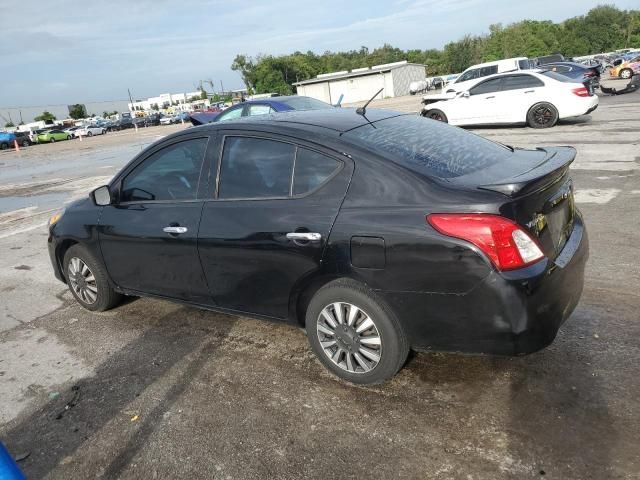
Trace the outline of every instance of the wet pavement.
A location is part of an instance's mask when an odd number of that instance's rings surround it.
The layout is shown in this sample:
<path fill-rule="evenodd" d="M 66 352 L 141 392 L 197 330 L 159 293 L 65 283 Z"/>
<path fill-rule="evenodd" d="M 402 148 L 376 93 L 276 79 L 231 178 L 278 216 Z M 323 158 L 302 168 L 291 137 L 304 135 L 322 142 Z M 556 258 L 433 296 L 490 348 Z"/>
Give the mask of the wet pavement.
<path fill-rule="evenodd" d="M 590 118 L 581 118 L 542 132 L 524 128 L 477 129 L 476 133 L 516 146 L 572 144 L 579 150 L 573 170 L 577 201 L 589 229 L 591 251 L 582 301 L 550 347 L 533 355 L 514 358 L 416 353 L 394 380 L 377 387 L 355 387 L 333 377 L 314 359 L 303 331 L 292 326 L 218 314 L 154 299 L 135 299 L 114 310 L 98 314 L 85 311 L 73 301 L 65 286 L 54 279 L 46 252 L 46 219 L 59 206 L 103 183 L 144 146 L 178 127 L 155 127 L 143 131 L 35 147 L 0 154 L 0 440 L 6 444 L 30 478 L 82 479 L 115 478 L 298 479 L 302 478 L 573 479 L 640 479 L 640 365 L 640 265 L 637 260 L 640 241 L 640 118 L 637 114 L 640 94 L 632 99 L 606 98 Z"/>

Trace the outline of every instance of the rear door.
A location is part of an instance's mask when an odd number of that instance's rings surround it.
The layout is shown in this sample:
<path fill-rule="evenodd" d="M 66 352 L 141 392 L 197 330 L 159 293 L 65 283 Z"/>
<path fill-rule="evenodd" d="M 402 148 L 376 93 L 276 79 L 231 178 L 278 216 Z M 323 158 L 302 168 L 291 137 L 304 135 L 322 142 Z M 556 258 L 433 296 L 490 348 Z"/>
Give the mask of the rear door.
<path fill-rule="evenodd" d="M 313 144 L 267 134 L 258 133 L 250 135 L 235 131 L 224 131 L 220 137 L 216 187 L 211 192 L 211 199 L 205 202 L 198 241 L 200 257 L 213 300 L 218 307 L 278 318 L 287 318 L 291 294 L 299 283 L 320 268 L 324 249 L 347 189 L 353 169 L 350 159 Z"/>
<path fill-rule="evenodd" d="M 536 103 L 545 99 L 544 89 L 545 85 L 541 80 L 532 75 L 522 73 L 504 76 L 500 91 L 496 96 L 495 108 L 500 112 L 501 121 L 507 123 L 512 123 L 525 122 L 527 113 L 530 107 Z"/>
<path fill-rule="evenodd" d="M 116 284 L 126 289 L 201 303 L 209 303 L 210 298 L 197 252 L 197 236 L 203 204 L 200 193 L 206 189 L 206 175 L 201 178 L 202 166 L 209 139 L 207 135 L 200 133 L 175 138 L 155 148 L 146 157 L 126 171 L 114 186 L 118 199 L 114 204 L 104 207 L 100 220 L 99 233 L 101 249 L 109 275 Z"/>

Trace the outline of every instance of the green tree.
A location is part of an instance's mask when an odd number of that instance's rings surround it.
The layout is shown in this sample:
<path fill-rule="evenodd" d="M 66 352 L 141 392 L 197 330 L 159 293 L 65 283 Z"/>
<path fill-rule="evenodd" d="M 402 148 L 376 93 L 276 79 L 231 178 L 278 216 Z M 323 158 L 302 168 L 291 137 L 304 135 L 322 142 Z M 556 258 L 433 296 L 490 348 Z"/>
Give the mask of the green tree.
<path fill-rule="evenodd" d="M 54 115 L 50 112 L 46 110 L 39 115 L 35 117 L 34 118 L 35 121 L 39 121 L 52 122 L 56 120 L 56 116 Z"/>
<path fill-rule="evenodd" d="M 200 99 L 201 100 L 206 100 L 208 98 L 208 94 L 207 93 L 204 89 L 205 88 L 201 88 Z"/>
<path fill-rule="evenodd" d="M 84 118 L 88 115 L 87 114 L 85 107 L 83 104 L 74 104 L 76 105 L 71 105 L 69 109 L 69 116 L 74 119 L 79 119 Z"/>
<path fill-rule="evenodd" d="M 15 127 L 15 124 L 11 121 L 7 121 L 9 122 L 5 123 L 5 128 L 10 128 Z"/>

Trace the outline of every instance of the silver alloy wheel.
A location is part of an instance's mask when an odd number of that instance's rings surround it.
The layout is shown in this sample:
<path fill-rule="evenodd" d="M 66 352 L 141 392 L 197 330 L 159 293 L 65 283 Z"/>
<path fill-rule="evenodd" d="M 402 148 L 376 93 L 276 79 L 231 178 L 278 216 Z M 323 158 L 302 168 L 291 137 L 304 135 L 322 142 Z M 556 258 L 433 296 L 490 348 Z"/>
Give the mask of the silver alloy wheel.
<path fill-rule="evenodd" d="M 98 297 L 98 291 L 95 277 L 84 261 L 77 257 L 72 257 L 69 262 L 68 267 L 68 277 L 71 287 L 76 294 L 84 303 L 91 304 L 95 303 Z"/>
<path fill-rule="evenodd" d="M 336 302 L 324 307 L 317 320 L 317 333 L 320 344 L 324 352 L 331 361 L 346 372 L 359 374 L 367 373 L 374 369 L 379 363 L 382 353 L 382 344 L 379 332 L 374 322 L 367 313 L 353 304 L 341 302 Z"/>

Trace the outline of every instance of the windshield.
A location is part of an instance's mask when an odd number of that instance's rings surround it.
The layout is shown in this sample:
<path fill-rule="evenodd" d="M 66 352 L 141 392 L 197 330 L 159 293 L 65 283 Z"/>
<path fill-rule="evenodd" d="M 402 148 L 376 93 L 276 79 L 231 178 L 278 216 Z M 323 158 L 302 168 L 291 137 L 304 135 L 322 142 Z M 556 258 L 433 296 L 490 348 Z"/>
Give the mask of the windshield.
<path fill-rule="evenodd" d="M 382 150 L 389 159 L 418 173 L 441 178 L 453 178 L 469 174 L 508 161 L 513 157 L 511 149 L 459 128 L 418 116 L 406 115 L 378 121 L 373 124 L 367 124 L 343 134 L 343 138 L 355 140 L 364 143 L 370 150 Z"/>
<path fill-rule="evenodd" d="M 295 110 L 317 110 L 322 109 L 333 108 L 332 105 L 326 103 L 316 99 L 308 97 L 302 96 L 298 97 L 294 97 L 284 100 L 280 101 Z"/>

